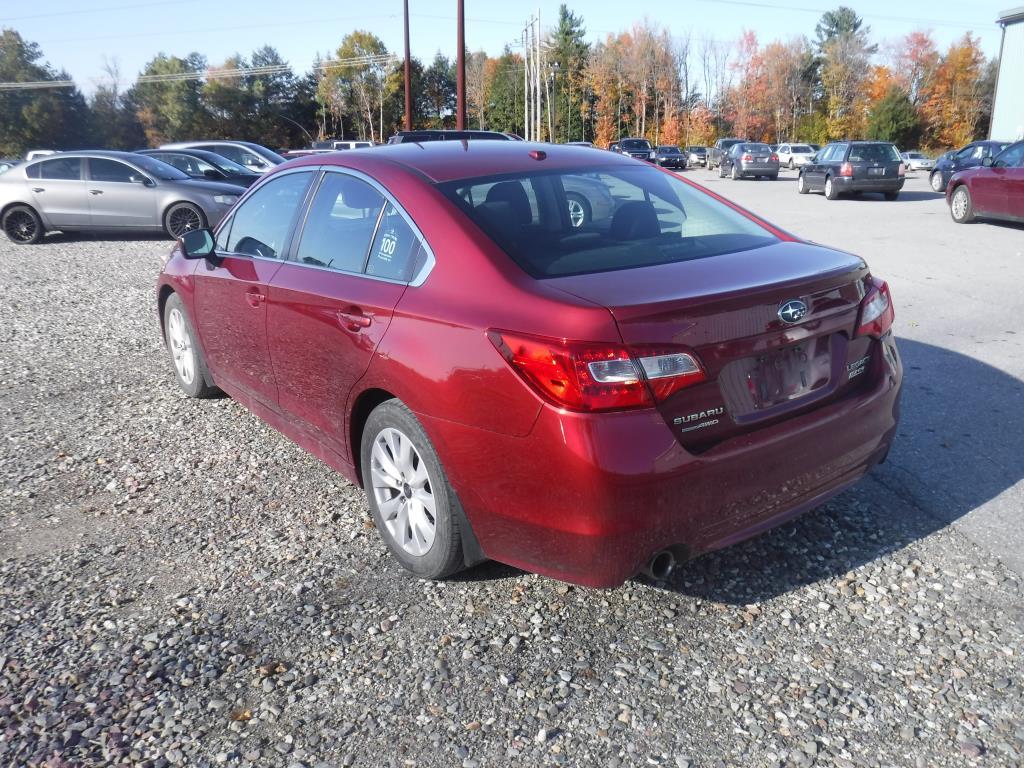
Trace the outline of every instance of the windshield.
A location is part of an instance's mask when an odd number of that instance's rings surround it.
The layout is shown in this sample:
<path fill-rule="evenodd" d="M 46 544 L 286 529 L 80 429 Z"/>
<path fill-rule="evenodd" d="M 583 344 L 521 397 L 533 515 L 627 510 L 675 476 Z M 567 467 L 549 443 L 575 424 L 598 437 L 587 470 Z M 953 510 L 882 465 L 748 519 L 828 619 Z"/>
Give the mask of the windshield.
<path fill-rule="evenodd" d="M 702 258 L 765 246 L 778 241 L 767 230 L 692 186 L 653 167 L 627 168 L 615 166 L 602 169 L 590 167 L 576 171 L 537 172 L 454 181 L 438 185 L 445 195 L 532 277 L 546 278 L 634 268 Z"/>
<path fill-rule="evenodd" d="M 808 154 L 814 151 L 809 145 L 791 145 L 791 153 L 804 154 Z"/>
<path fill-rule="evenodd" d="M 661 146 L 656 150 L 663 154 L 679 154 L 679 149 L 674 146 Z"/>
<path fill-rule="evenodd" d="M 131 162 L 138 166 L 149 174 L 161 180 L 185 180 L 191 178 L 186 174 L 170 165 L 155 158 L 145 155 L 132 155 Z"/>
<path fill-rule="evenodd" d="M 201 155 L 197 154 L 196 157 L 201 158 L 200 162 L 204 161 L 215 168 L 229 175 L 236 176 L 251 176 L 255 175 L 253 171 L 223 156 L 210 152 L 203 152 Z"/>
<path fill-rule="evenodd" d="M 248 143 L 244 145 L 275 165 L 285 163 L 286 159 L 280 155 L 260 145 Z"/>
<path fill-rule="evenodd" d="M 620 141 L 620 145 L 621 149 L 628 150 L 649 150 L 651 147 L 650 143 L 644 139 L 628 139 Z"/>

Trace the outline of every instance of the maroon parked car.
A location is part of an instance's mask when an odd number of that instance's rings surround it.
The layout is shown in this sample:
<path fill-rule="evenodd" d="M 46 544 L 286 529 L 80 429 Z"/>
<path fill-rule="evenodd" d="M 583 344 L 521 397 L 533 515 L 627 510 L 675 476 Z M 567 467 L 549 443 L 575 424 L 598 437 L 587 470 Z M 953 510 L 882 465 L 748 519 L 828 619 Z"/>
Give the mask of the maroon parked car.
<path fill-rule="evenodd" d="M 1024 141 L 1010 145 L 995 157 L 985 157 L 982 166 L 962 171 L 953 176 L 946 188 L 946 198 L 950 208 L 952 218 L 959 223 L 969 223 L 979 216 L 1014 221 L 1024 221 Z"/>
<path fill-rule="evenodd" d="M 676 561 L 750 537 L 815 506 L 851 485 L 887 454 L 896 429 L 902 370 L 891 329 L 893 310 L 887 286 L 856 256 L 801 241 L 688 181 L 644 162 L 584 148 L 504 142 L 437 142 L 297 159 L 275 169 L 246 193 L 213 233 L 202 229 L 183 238 L 170 255 L 157 284 L 161 323 L 180 386 L 193 397 L 224 391 L 366 491 L 374 520 L 387 546 L 404 567 L 421 577 L 442 578 L 486 557 L 571 582 L 609 588 L 642 571 L 664 579 Z M 583 178 L 616 202 L 611 214 L 574 220 L 568 192 Z"/>

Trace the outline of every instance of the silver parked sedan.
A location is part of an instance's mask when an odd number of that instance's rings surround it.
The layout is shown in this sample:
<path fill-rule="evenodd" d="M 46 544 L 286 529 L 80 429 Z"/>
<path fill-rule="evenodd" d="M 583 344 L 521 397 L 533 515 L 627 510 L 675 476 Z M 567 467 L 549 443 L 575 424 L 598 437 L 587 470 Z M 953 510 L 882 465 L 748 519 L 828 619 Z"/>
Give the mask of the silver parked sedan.
<path fill-rule="evenodd" d="M 723 178 L 728 175 L 735 180 L 746 177 L 778 179 L 780 165 L 778 156 L 767 144 L 751 142 L 742 142 L 732 146 L 727 153 L 723 154 L 719 169 L 719 176 Z"/>
<path fill-rule="evenodd" d="M 0 224 L 10 240 L 23 244 L 37 243 L 46 231 L 118 230 L 123 231 L 163 231 L 175 238 L 191 230 L 215 226 L 239 197 L 241 190 L 236 186 L 211 181 L 195 180 L 171 166 L 150 157 L 133 153 L 107 151 L 61 152 L 62 153 L 15 167 L 0 176 Z"/>

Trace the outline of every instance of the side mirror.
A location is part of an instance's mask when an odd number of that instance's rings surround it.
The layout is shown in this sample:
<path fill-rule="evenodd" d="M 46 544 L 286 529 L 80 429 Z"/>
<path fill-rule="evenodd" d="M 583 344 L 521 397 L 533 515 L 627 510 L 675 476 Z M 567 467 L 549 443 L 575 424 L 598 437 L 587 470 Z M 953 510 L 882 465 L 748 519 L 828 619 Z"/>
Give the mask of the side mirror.
<path fill-rule="evenodd" d="M 187 232 L 178 239 L 181 246 L 182 253 L 186 259 L 200 259 L 207 258 L 213 255 L 215 250 L 215 240 L 210 230 L 206 229 L 200 229 Z"/>
<path fill-rule="evenodd" d="M 982 167 L 992 167 L 994 162 L 993 157 L 989 156 L 982 159 Z"/>

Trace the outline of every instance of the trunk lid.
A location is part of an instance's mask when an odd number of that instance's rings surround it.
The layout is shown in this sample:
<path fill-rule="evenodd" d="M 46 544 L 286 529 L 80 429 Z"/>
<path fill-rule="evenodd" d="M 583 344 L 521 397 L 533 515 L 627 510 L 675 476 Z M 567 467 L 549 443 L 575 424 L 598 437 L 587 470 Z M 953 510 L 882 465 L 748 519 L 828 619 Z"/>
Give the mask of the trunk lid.
<path fill-rule="evenodd" d="M 683 346 L 694 352 L 707 373 L 707 381 L 677 392 L 658 405 L 660 411 L 683 445 L 696 451 L 781 418 L 830 402 L 864 380 L 871 339 L 853 337 L 869 269 L 859 257 L 805 243 L 781 242 L 762 248 L 665 265 L 550 279 L 549 285 L 609 308 L 627 345 Z M 791 323 L 780 318 L 780 310 L 792 301 L 804 303 L 807 314 Z"/>

